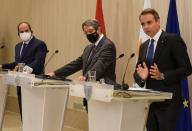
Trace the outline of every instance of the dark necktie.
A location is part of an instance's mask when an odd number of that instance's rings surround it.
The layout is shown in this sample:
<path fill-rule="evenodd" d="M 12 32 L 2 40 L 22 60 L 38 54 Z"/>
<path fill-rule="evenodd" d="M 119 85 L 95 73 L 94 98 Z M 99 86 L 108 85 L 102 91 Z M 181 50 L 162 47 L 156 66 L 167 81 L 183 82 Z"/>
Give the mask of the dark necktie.
<path fill-rule="evenodd" d="M 87 64 L 88 63 L 92 60 L 92 59 L 94 56 L 96 52 L 96 45 L 93 45 L 92 48 L 91 52 L 89 56 Z"/>
<path fill-rule="evenodd" d="M 21 54 L 21 57 L 23 57 L 26 51 L 27 44 L 25 43 L 24 42 Z"/>
<path fill-rule="evenodd" d="M 148 48 L 147 58 L 146 56 L 146 58 L 149 65 L 151 65 L 153 61 L 154 49 L 154 41 L 156 40 L 152 39 L 151 38 L 150 45 Z"/>

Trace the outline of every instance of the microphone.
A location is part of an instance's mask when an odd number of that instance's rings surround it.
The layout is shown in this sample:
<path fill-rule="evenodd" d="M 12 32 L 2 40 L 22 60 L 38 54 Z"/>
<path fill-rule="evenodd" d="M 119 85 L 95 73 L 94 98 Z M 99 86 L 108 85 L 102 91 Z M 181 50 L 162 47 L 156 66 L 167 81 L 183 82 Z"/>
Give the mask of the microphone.
<path fill-rule="evenodd" d="M 111 63 L 115 62 L 119 59 L 123 57 L 124 57 L 124 53 L 121 54 L 112 61 Z"/>
<path fill-rule="evenodd" d="M 117 60 L 120 58 L 124 57 L 124 54 L 123 53 L 119 55 L 116 59 Z"/>
<path fill-rule="evenodd" d="M 129 87 L 129 85 L 125 83 L 125 77 L 129 63 L 130 59 L 134 57 L 135 55 L 135 53 L 132 53 L 128 59 L 128 60 L 125 70 L 122 81 L 122 85 L 121 86 L 122 90 L 127 90 Z"/>
<path fill-rule="evenodd" d="M 45 69 L 45 68 L 53 57 L 54 57 L 55 53 L 56 54 L 60 52 L 57 50 L 55 50 L 55 51 L 49 58 L 45 64 L 43 72 Z M 50 50 L 47 50 L 47 54 L 49 51 Z"/>
<path fill-rule="evenodd" d="M 121 54 L 112 61 L 111 63 L 115 62 L 119 59 L 123 57 L 124 57 L 124 53 Z"/>
<path fill-rule="evenodd" d="M 112 85 L 114 85 L 114 89 L 118 89 L 121 88 L 121 85 L 117 83 L 115 83 L 117 82 L 110 79 L 105 79 L 105 83 Z M 124 57 L 124 53 L 121 54 L 112 61 L 111 62 L 111 63 L 115 62 L 119 59 L 123 57 Z"/>
<path fill-rule="evenodd" d="M 2 45 L 0 48 L 1 49 L 5 48 L 5 45 Z"/>
<path fill-rule="evenodd" d="M 66 77 L 59 76 L 61 77 L 53 76 L 54 77 L 44 74 L 40 74 L 42 75 L 35 75 L 36 78 L 39 78 L 43 80 L 47 79 L 58 80 L 73 81 L 69 79 L 64 78 Z M 49 64 L 50 60 L 54 57 L 55 54 L 59 53 L 59 50 L 55 50 L 55 52 L 50 56 L 48 60 L 45 64 L 43 71 L 44 71 L 45 71 L 45 67 Z M 50 50 L 47 50 L 47 54 L 49 51 Z M 44 73 L 45 72 L 43 72 L 43 73 Z M 42 82 L 43 82 L 43 81 L 42 80 Z"/>

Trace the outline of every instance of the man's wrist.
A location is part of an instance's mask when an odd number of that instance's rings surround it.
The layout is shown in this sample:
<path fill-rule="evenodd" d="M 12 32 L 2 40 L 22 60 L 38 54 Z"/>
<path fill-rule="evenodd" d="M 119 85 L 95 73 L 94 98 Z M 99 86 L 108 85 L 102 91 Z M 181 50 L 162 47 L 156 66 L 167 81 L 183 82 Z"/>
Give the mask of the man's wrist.
<path fill-rule="evenodd" d="M 165 73 L 160 73 L 160 77 L 162 81 L 163 80 L 165 79 L 164 74 Z"/>

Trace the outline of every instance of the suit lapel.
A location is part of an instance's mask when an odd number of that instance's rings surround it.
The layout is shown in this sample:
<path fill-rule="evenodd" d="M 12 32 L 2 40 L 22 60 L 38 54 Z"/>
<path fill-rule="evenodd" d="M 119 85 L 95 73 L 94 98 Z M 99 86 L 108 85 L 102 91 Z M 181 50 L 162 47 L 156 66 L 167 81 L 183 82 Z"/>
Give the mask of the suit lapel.
<path fill-rule="evenodd" d="M 86 65 L 88 63 L 90 54 L 91 54 L 92 49 L 94 45 L 92 43 L 85 52 L 86 56 L 85 55 Z"/>
<path fill-rule="evenodd" d="M 87 48 L 87 49 L 85 49 L 85 52 L 83 53 L 84 54 L 83 62 L 84 64 L 83 65 L 85 65 L 85 66 L 83 66 L 83 71 L 84 73 L 83 74 L 85 74 L 85 72 L 84 71 L 87 69 L 89 63 L 91 63 L 89 62 L 89 58 L 93 45 L 93 44 L 89 45 Z M 89 62 L 89 63 L 88 63 Z"/>
<path fill-rule="evenodd" d="M 97 54 L 102 46 L 103 44 L 103 42 L 104 38 L 102 38 L 98 44 L 96 48 L 96 50 L 95 54 Z"/>
<path fill-rule="evenodd" d="M 166 33 L 164 32 L 163 31 L 158 41 L 154 56 L 154 61 L 153 59 L 154 62 L 158 61 L 158 59 L 161 55 L 164 45 L 165 47 L 166 41 Z"/>
<path fill-rule="evenodd" d="M 21 57 L 22 57 L 23 60 L 26 56 L 27 58 L 27 54 L 29 54 L 31 50 L 29 49 L 34 45 L 32 44 L 35 38 L 34 35 L 33 37 L 30 41 L 26 47 L 24 54 L 23 53 Z"/>
<path fill-rule="evenodd" d="M 100 41 L 97 46 L 96 49 L 95 54 L 91 60 L 88 60 L 89 56 L 91 52 L 92 46 L 90 48 L 87 52 L 88 52 L 88 55 L 86 57 L 86 63 L 87 61 L 86 66 L 85 68 L 88 69 L 89 65 L 91 65 L 91 63 L 95 57 L 96 55 L 97 57 L 97 53 L 101 50 L 100 49 L 102 46 L 104 42 L 103 42 L 105 38 L 105 35 Z"/>
<path fill-rule="evenodd" d="M 141 55 L 142 53 L 141 57 L 141 61 L 145 61 L 146 59 L 146 58 L 148 47 L 150 40 L 147 40 L 144 44 L 142 50 L 142 51 Z"/>

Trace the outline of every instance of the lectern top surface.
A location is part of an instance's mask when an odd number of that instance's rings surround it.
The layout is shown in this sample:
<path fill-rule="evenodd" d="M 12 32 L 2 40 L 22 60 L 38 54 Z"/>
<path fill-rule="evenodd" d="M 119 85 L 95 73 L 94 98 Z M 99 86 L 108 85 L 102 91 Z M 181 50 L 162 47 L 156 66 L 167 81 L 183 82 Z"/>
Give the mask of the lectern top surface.
<path fill-rule="evenodd" d="M 135 89 L 131 89 L 126 91 L 119 90 L 115 90 L 113 94 L 113 96 L 114 100 L 118 100 L 122 101 L 129 100 L 154 100 L 152 101 L 156 100 L 160 100 L 171 99 L 172 97 L 172 93 L 165 92 L 161 92 L 152 90 L 145 89 L 139 90 L 140 89 L 133 90 Z"/>

